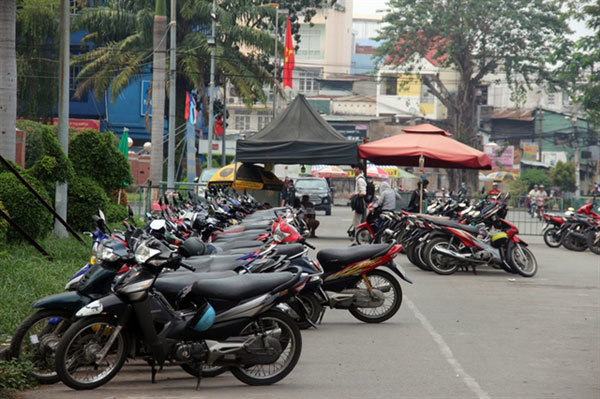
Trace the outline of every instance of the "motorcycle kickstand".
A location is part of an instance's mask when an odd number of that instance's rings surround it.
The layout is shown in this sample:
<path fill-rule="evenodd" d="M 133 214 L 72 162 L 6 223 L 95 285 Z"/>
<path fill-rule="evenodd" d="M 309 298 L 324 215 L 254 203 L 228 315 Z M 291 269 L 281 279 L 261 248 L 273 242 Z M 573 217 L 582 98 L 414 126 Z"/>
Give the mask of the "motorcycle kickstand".
<path fill-rule="evenodd" d="M 197 377 L 197 381 L 196 388 L 197 392 L 200 388 L 200 385 L 202 377 L 202 367 L 199 367 L 199 371 Z"/>
<path fill-rule="evenodd" d="M 153 361 L 152 359 L 148 361 L 148 362 L 151 367 L 151 382 L 152 384 L 156 383 L 156 375 L 158 371 L 155 365 L 154 359 Z"/>
<path fill-rule="evenodd" d="M 320 312 L 319 318 L 317 320 L 316 324 L 321 324 L 326 310 L 325 307 L 323 307 Z"/>

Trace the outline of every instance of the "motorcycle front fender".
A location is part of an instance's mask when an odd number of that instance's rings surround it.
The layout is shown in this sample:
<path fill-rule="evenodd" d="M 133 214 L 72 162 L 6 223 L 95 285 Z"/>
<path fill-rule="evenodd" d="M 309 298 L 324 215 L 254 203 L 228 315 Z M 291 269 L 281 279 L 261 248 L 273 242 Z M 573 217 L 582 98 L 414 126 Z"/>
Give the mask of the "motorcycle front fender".
<path fill-rule="evenodd" d="M 520 243 L 525 246 L 528 246 L 528 244 L 524 241 L 515 235 L 515 236 L 512 237 L 512 242 L 516 243 Z"/>
<path fill-rule="evenodd" d="M 79 318 L 97 315 L 101 314 L 106 315 L 111 315 L 120 318 L 125 314 L 131 312 L 132 306 L 124 301 L 115 294 L 111 294 L 89 303 L 78 310 L 75 316 Z"/>
<path fill-rule="evenodd" d="M 33 303 L 32 307 L 36 309 L 65 310 L 74 312 L 91 302 L 93 298 L 81 295 L 74 291 L 67 292 L 51 295 L 42 298 Z"/>

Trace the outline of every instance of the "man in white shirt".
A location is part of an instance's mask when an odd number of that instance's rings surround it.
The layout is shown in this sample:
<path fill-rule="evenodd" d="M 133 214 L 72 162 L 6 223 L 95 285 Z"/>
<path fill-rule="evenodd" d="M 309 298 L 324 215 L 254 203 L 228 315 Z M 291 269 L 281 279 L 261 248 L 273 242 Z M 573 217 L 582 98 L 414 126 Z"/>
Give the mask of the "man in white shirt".
<path fill-rule="evenodd" d="M 352 223 L 355 228 L 363 221 L 365 210 L 364 198 L 366 195 L 366 191 L 367 187 L 366 178 L 363 172 L 363 166 L 359 164 L 352 165 L 355 176 L 355 186 L 354 193 L 350 196 L 351 202 L 353 197 L 359 197 L 355 199 L 355 200 L 360 208 L 358 209 L 354 209 L 353 215 L 353 219 Z"/>

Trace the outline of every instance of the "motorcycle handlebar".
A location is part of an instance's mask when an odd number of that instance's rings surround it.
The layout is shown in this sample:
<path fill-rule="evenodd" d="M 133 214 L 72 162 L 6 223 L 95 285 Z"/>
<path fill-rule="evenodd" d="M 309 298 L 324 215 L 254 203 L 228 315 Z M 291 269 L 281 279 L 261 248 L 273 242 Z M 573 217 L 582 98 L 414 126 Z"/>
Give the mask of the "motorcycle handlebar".
<path fill-rule="evenodd" d="M 302 243 L 310 248 L 314 250 L 317 248 L 315 247 L 309 243 L 305 240 L 302 240 Z"/>

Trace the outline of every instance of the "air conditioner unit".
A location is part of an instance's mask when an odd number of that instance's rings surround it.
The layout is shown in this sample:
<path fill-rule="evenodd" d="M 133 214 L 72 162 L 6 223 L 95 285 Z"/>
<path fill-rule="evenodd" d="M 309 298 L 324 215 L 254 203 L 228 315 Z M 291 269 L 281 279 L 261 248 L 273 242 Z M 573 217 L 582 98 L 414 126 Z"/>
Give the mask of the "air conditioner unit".
<path fill-rule="evenodd" d="M 233 104 L 235 101 L 235 99 L 233 98 L 229 98 L 228 101 L 229 104 Z"/>

